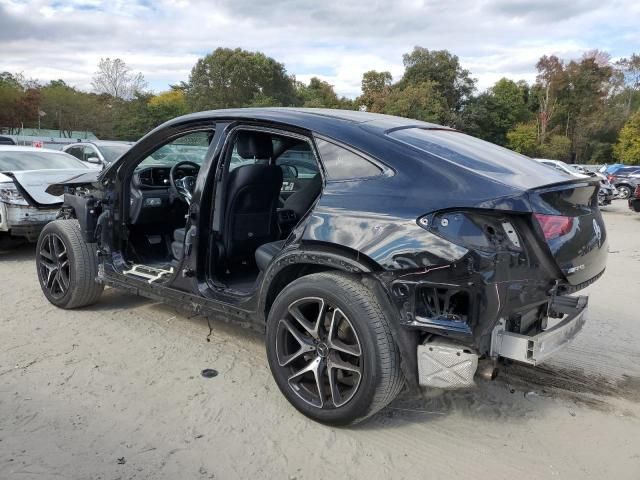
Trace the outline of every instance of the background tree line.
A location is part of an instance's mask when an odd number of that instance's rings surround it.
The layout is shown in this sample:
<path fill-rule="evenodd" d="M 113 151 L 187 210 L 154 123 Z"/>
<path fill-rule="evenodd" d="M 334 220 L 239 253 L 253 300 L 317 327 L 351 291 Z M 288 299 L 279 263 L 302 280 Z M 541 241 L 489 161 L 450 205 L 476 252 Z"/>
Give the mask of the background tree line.
<path fill-rule="evenodd" d="M 237 49 L 219 48 L 199 60 L 192 69 L 189 79 L 159 94 L 149 93 L 143 75 L 134 73 L 121 59 L 101 59 L 92 81 L 93 93 L 81 91 L 58 79 L 45 84 L 6 72 L 0 74 L 0 127 L 9 133 L 17 133 L 21 127 L 52 128 L 70 137 L 72 131 L 90 130 L 100 138 L 136 140 L 151 129 L 170 118 L 194 111 L 223 108 L 272 106 L 293 106 L 356 109 L 402 116 L 447 125 L 525 154 L 580 163 L 640 163 L 640 54 L 612 62 L 608 54 L 597 50 L 586 52 L 580 59 L 567 61 L 554 56 L 543 56 L 536 65 L 538 74 L 534 84 L 503 78 L 480 94 L 471 73 L 460 65 L 458 57 L 445 50 L 439 51 L 416 47 L 403 56 L 404 74 L 396 83 L 389 72 L 370 71 L 363 74 L 361 95 L 355 99 L 339 97 L 330 83 L 314 77 L 306 84 L 288 74 L 283 64 L 261 53 Z"/>

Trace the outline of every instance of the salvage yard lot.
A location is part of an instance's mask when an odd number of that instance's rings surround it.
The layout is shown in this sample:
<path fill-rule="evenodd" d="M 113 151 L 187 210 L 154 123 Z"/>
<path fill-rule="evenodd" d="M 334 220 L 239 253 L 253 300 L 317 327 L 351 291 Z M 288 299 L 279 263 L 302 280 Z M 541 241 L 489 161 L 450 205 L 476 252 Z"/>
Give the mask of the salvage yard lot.
<path fill-rule="evenodd" d="M 241 328 L 189 314 L 117 291 L 107 290 L 98 304 L 78 311 L 62 311 L 47 303 L 37 282 L 32 245 L 0 253 L 0 478 L 156 479 L 201 478 L 480 478 L 640 478 L 640 215 L 630 212 L 623 201 L 603 209 L 609 234 L 610 254 L 606 275 L 585 291 L 590 295 L 589 321 L 576 341 L 549 364 L 537 369 L 514 366 L 505 368 L 497 380 L 467 392 L 425 392 L 422 398 L 401 397 L 365 424 L 346 430 L 319 425 L 297 413 L 279 392 L 269 372 L 261 336 Z M 220 372 L 215 378 L 203 378 L 199 373 L 207 367 Z"/>

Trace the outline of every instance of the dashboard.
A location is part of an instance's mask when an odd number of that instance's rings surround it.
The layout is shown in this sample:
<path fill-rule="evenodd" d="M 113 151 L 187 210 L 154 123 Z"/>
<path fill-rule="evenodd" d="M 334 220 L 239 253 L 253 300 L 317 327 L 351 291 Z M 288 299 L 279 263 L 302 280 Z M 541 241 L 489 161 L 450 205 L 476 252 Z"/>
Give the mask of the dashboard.
<path fill-rule="evenodd" d="M 134 176 L 134 183 L 136 183 L 142 187 L 150 187 L 154 188 L 165 187 L 170 187 L 170 167 L 157 167 L 151 166 L 140 170 Z M 182 178 L 186 176 L 197 176 L 198 169 L 188 166 L 184 166 L 176 169 L 176 178 Z"/>
<path fill-rule="evenodd" d="M 131 224 L 138 225 L 149 224 L 172 223 L 177 219 L 183 221 L 187 205 L 170 192 L 170 173 L 171 167 L 165 166 L 147 166 L 135 172 L 131 183 L 129 216 Z M 175 173 L 176 178 L 183 178 L 187 176 L 197 176 L 198 169 L 187 165 L 177 169 Z"/>

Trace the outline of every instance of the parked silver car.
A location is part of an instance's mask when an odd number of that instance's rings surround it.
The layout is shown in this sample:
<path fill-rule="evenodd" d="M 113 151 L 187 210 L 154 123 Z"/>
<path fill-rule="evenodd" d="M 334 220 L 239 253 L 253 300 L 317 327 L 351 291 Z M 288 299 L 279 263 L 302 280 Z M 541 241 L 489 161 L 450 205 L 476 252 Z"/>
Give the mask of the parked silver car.
<path fill-rule="evenodd" d="M 96 140 L 71 144 L 64 147 L 63 151 L 75 157 L 84 162 L 99 164 L 106 166 L 118 159 L 123 154 L 129 150 L 133 144 L 133 142 Z"/>
<path fill-rule="evenodd" d="M 0 145 L 0 242 L 17 237 L 25 238 L 29 241 L 36 241 L 40 232 L 45 224 L 55 219 L 63 200 L 62 196 L 51 195 L 44 190 L 50 185 L 75 174 L 80 175 L 99 168 L 83 162 L 63 152 L 39 148 Z"/>

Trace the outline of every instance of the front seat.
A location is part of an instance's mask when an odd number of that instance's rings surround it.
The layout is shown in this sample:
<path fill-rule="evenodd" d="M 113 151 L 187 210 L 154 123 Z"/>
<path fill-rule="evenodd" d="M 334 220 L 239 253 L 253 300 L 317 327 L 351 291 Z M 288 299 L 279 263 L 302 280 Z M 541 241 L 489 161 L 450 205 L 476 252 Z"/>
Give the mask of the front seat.
<path fill-rule="evenodd" d="M 237 167 L 229 173 L 226 189 L 226 203 L 222 236 L 223 240 L 223 257 L 229 260 L 253 255 L 256 249 L 261 245 L 278 239 L 280 234 L 278 226 L 277 207 L 283 179 L 281 168 L 270 163 L 273 153 L 271 134 L 261 132 L 239 132 L 236 143 L 237 153 L 244 159 L 251 159 L 264 162 Z"/>

